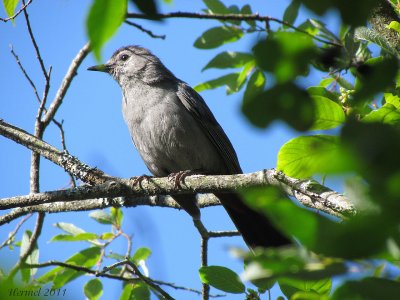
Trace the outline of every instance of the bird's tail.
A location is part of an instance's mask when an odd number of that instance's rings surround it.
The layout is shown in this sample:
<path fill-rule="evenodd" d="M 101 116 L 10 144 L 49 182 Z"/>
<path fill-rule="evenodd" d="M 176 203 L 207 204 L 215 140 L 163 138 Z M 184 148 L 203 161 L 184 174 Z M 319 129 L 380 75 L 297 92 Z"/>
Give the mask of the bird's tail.
<path fill-rule="evenodd" d="M 291 243 L 291 241 L 276 229 L 267 218 L 260 213 L 248 207 L 243 201 L 237 193 L 216 193 L 215 195 L 219 198 L 222 204 L 240 233 L 241 233 L 244 240 L 250 248 L 263 247 L 276 247 L 286 245 Z"/>

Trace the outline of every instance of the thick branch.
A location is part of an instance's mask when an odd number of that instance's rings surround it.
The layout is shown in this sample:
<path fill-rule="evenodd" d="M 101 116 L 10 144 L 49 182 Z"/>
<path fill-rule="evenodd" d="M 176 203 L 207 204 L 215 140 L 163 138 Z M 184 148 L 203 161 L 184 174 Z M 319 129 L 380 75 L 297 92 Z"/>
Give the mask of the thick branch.
<path fill-rule="evenodd" d="M 132 202 L 130 206 L 135 205 L 135 198 L 139 197 L 139 202 L 142 206 L 144 198 L 148 206 L 152 203 L 144 196 L 196 193 L 228 192 L 256 186 L 276 186 L 285 191 L 288 195 L 293 196 L 300 202 L 306 206 L 318 209 L 330 214 L 341 217 L 355 214 L 355 209 L 345 197 L 311 180 L 300 180 L 289 177 L 274 169 L 270 169 L 247 174 L 204 176 L 196 175 L 186 177 L 184 183 L 179 189 L 168 177 L 162 178 L 153 178 L 142 181 L 140 185 L 132 185 L 134 180 L 130 179 L 114 178 L 106 183 L 93 186 L 84 186 L 63 190 L 6 198 L 0 200 L 0 209 L 5 209 L 43 204 L 47 204 L 60 201 L 65 202 L 98 198 L 108 198 L 125 197 L 130 198 Z"/>
<path fill-rule="evenodd" d="M 19 128 L 7 123 L 3 120 L 0 119 L 0 134 L 18 143 L 39 154 L 54 163 L 58 165 L 68 172 L 69 172 L 86 183 L 93 184 L 100 184 L 106 182 L 109 178 L 102 171 L 92 168 L 65 152 L 61 151 L 54 147 Z"/>
<path fill-rule="evenodd" d="M 181 188 L 177 189 L 175 183 L 166 178 L 153 178 L 149 180 L 143 180 L 140 185 L 136 184 L 132 186 L 133 180 L 117 178 L 108 176 L 101 171 L 90 167 L 75 158 L 36 138 L 22 130 L 0 120 L 0 134 L 22 144 L 60 166 L 85 182 L 98 185 L 93 187 L 83 186 L 77 188 L 60 191 L 56 191 L 6 199 L 1 202 L 3 209 L 18 206 L 57 202 L 61 200 L 68 201 L 81 200 L 102 197 L 117 197 L 121 196 L 132 197 L 140 197 L 154 195 L 162 195 L 184 193 L 208 193 L 218 191 L 224 192 L 253 186 L 266 185 L 276 186 L 283 190 L 289 195 L 294 197 L 305 206 L 312 207 L 332 215 L 341 217 L 355 214 L 355 209 L 345 197 L 311 180 L 302 180 L 291 178 L 273 169 L 247 174 L 211 176 L 187 176 Z"/>
<path fill-rule="evenodd" d="M 158 195 L 156 196 L 141 197 L 132 199 L 112 198 L 103 198 L 84 200 L 71 201 L 69 202 L 63 201 L 37 205 L 15 208 L 10 212 L 0 217 L 0 226 L 24 215 L 34 212 L 42 212 L 55 213 L 77 211 L 88 211 L 98 209 L 102 209 L 110 207 L 124 207 L 149 206 L 164 207 L 180 209 L 180 206 L 175 202 L 171 196 Z M 214 195 L 208 194 L 203 195 L 197 195 L 197 198 L 201 207 L 206 207 L 220 205 L 219 200 Z"/>

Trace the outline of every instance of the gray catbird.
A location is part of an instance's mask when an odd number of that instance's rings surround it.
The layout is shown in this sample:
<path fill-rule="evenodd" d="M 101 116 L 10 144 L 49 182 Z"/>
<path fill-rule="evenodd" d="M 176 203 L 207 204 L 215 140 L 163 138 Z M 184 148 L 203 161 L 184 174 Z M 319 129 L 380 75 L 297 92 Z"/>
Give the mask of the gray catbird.
<path fill-rule="evenodd" d="M 185 83 L 177 78 L 164 66 L 160 60 L 147 49 L 137 46 L 129 46 L 118 49 L 106 64 L 91 67 L 87 70 L 107 72 L 119 83 L 123 93 L 122 104 L 123 115 L 130 132 L 134 144 L 151 173 L 156 176 L 166 176 L 170 174 L 188 170 L 201 174 L 235 174 L 242 173 L 237 156 L 230 141 L 201 96 Z M 234 193 L 214 193 L 219 199 L 243 237 L 248 246 L 252 248 L 256 247 L 279 246 L 289 243 L 289 240 L 276 230 L 264 216 L 245 205 L 238 195 Z M 193 218 L 200 218 L 200 212 L 197 206 L 195 195 L 174 195 L 173 197 L 181 207 L 185 209 Z"/>

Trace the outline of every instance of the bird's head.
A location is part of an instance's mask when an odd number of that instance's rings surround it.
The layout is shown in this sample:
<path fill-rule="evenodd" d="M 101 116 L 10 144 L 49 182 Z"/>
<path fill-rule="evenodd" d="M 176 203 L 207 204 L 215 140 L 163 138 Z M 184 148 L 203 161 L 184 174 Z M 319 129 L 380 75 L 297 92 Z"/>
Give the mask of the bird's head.
<path fill-rule="evenodd" d="M 121 48 L 114 52 L 110 59 L 104 64 L 89 67 L 88 70 L 105 72 L 111 75 L 122 87 L 133 81 L 139 80 L 147 84 L 150 84 L 164 80 L 168 78 L 175 78 L 169 70 L 164 66 L 160 60 L 147 49 L 139 46 L 127 46 Z"/>

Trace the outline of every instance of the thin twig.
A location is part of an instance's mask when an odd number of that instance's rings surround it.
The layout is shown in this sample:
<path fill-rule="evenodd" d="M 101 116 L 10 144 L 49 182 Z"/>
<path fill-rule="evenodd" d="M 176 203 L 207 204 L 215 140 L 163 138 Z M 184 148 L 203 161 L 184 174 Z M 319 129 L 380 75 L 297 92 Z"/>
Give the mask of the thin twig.
<path fill-rule="evenodd" d="M 45 106 L 47 101 L 47 98 L 50 87 L 50 81 L 52 69 L 52 66 L 50 66 L 48 71 L 47 76 L 45 79 L 45 86 L 43 94 L 36 118 L 40 121 L 42 117 L 43 112 L 46 112 Z"/>
<path fill-rule="evenodd" d="M 15 52 L 11 44 L 10 46 L 10 50 L 18 65 L 20 69 L 29 83 L 33 89 L 35 95 L 39 103 L 41 102 L 41 100 L 36 87 L 33 81 L 27 73 L 20 60 L 18 56 Z"/>
<path fill-rule="evenodd" d="M 66 93 L 74 77 L 77 74 L 77 70 L 86 56 L 87 56 L 90 51 L 90 44 L 88 43 L 83 46 L 75 57 L 72 61 L 66 74 L 58 90 L 56 95 L 49 108 L 42 121 L 44 123 L 45 127 L 54 117 L 63 100 Z"/>
<path fill-rule="evenodd" d="M 18 261 L 10 271 L 9 274 L 9 278 L 13 278 L 16 274 L 21 266 L 24 265 L 25 261 L 31 253 L 33 250 L 41 232 L 43 226 L 45 214 L 43 213 L 38 213 L 38 217 L 35 226 L 35 228 L 30 238 L 28 247 L 25 252 L 21 255 Z"/>
<path fill-rule="evenodd" d="M 125 257 L 131 257 L 132 243 L 131 237 L 127 234 L 123 232 L 121 232 L 121 234 L 127 241 L 127 250 L 125 254 Z M 124 265 L 120 273 L 122 276 L 127 270 L 127 265 Z"/>
<path fill-rule="evenodd" d="M 241 235 L 239 231 L 235 230 L 233 231 L 209 231 L 208 233 L 210 238 L 228 237 L 239 236 Z"/>
<path fill-rule="evenodd" d="M 201 237 L 201 265 L 202 267 L 207 266 L 208 266 L 208 243 L 209 239 L 207 238 Z M 210 286 L 206 283 L 202 283 L 202 300 L 208 300 L 209 298 L 210 290 Z"/>
<path fill-rule="evenodd" d="M 197 219 L 193 219 L 194 226 L 195 226 L 199 233 L 201 238 L 200 254 L 201 262 L 201 266 L 204 267 L 208 265 L 208 242 L 210 237 L 209 232 L 204 225 L 201 220 Z M 202 283 L 202 300 L 208 300 L 209 298 L 210 287 L 207 283 Z"/>
<path fill-rule="evenodd" d="M 0 245 L 0 249 L 1 249 L 6 246 L 9 245 L 10 242 L 14 237 L 17 233 L 18 231 L 21 227 L 33 214 L 31 214 L 33 213 L 29 214 L 20 220 L 14 230 L 10 232 L 6 240 Z"/>
<path fill-rule="evenodd" d="M 53 118 L 52 122 L 59 128 L 60 134 L 61 144 L 64 152 L 67 153 L 68 153 L 67 146 L 66 147 L 65 133 L 63 128 L 63 124 L 64 120 L 60 120 L 62 121 L 60 122 Z M 77 186 L 75 178 L 71 172 L 67 172 L 68 176 L 69 175 L 72 187 L 76 187 Z"/>
<path fill-rule="evenodd" d="M 171 300 L 175 299 L 173 298 L 157 284 L 155 284 L 153 280 L 143 275 L 135 264 L 127 258 L 127 259 L 124 260 L 113 264 L 113 265 L 106 267 L 104 267 L 102 272 L 99 274 L 107 272 L 112 269 L 116 268 L 117 266 L 124 265 L 129 265 L 133 270 L 135 275 L 145 283 L 151 288 L 161 295 L 162 295 L 163 299 L 167 299 Z"/>
<path fill-rule="evenodd" d="M 83 272 L 94 275 L 97 277 L 101 277 L 113 279 L 122 281 L 127 282 L 138 282 L 142 280 L 138 278 L 133 278 L 125 277 L 121 276 L 98 271 L 84 267 L 63 262 L 51 260 L 43 263 L 33 264 L 24 264 L 21 268 L 43 268 L 47 267 L 58 266 Z M 160 285 L 164 285 L 179 290 L 183 290 L 191 292 L 198 294 L 201 294 L 201 292 L 195 289 L 179 286 L 175 285 L 174 283 L 170 283 L 158 280 L 153 280 L 153 282 Z M 222 295 L 217 294 L 210 297 L 221 297 L 226 295 Z"/>
<path fill-rule="evenodd" d="M 32 3 L 32 0 L 28 0 L 28 2 L 27 3 L 22 5 L 22 6 L 14 15 L 7 18 L 0 18 L 0 21 L 2 21 L 6 23 L 7 22 L 11 20 L 13 20 L 23 11 Z"/>
<path fill-rule="evenodd" d="M 33 45 L 35 49 L 36 55 L 38 60 L 43 74 L 47 81 L 49 79 L 48 76 L 43 60 L 41 56 L 39 48 L 33 33 L 30 22 L 28 12 L 27 14 L 27 9 L 24 9 L 23 11 L 25 18 L 29 35 L 31 39 Z M 23 5 L 25 5 L 25 0 L 22 0 Z"/>
<path fill-rule="evenodd" d="M 163 39 L 163 41 L 166 37 L 166 35 L 157 35 L 155 34 L 151 31 L 147 29 L 146 29 L 140 25 L 136 23 L 126 20 L 125 19 L 125 23 L 136 28 L 150 36 L 150 37 L 155 38 Z"/>
<path fill-rule="evenodd" d="M 307 35 L 318 41 L 329 45 L 338 46 L 343 46 L 335 42 L 328 41 L 313 35 L 304 30 L 298 28 L 291 24 L 287 22 L 273 17 L 267 16 L 261 16 L 257 13 L 258 14 L 210 14 L 187 12 L 171 12 L 173 13 L 157 14 L 151 17 L 147 15 L 138 13 L 127 13 L 126 18 L 141 19 L 149 19 L 154 18 L 158 19 L 175 18 L 187 18 L 200 19 L 223 20 L 231 20 L 248 21 L 250 20 L 266 22 L 275 22 Z"/>

